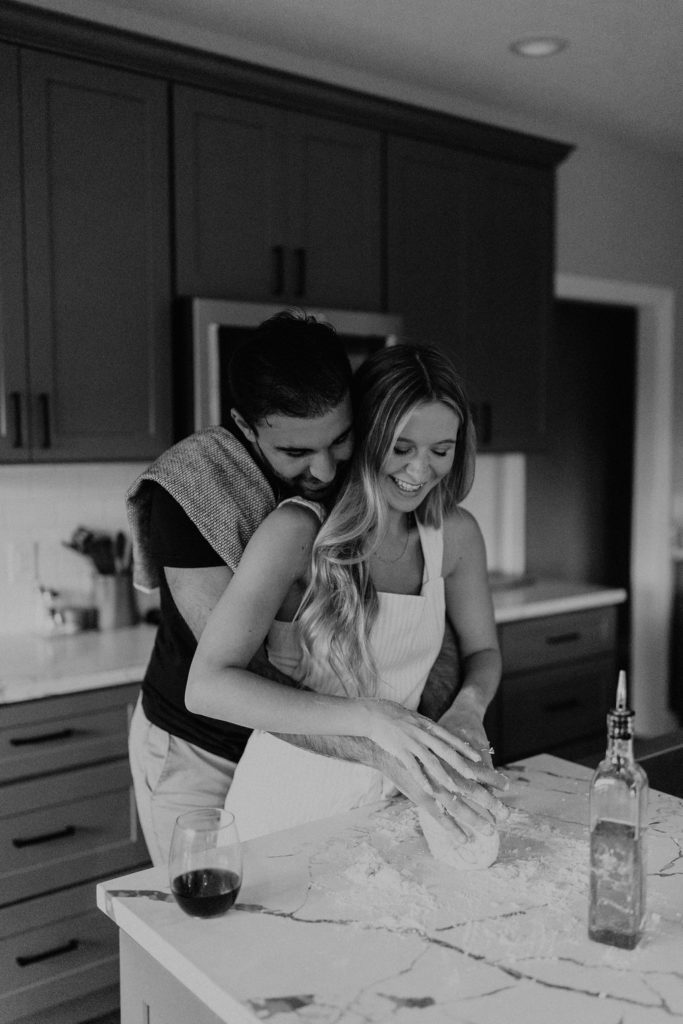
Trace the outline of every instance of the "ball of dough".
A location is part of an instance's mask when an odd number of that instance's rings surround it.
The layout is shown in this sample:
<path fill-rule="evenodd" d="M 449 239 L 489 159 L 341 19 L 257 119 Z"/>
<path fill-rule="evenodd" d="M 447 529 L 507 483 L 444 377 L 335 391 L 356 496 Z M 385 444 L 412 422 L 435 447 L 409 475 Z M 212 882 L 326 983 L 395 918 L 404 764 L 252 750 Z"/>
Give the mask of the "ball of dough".
<path fill-rule="evenodd" d="M 495 861 L 498 855 L 500 842 L 497 830 L 489 836 L 474 832 L 468 843 L 456 844 L 447 830 L 441 827 L 435 819 L 424 810 L 419 809 L 419 822 L 431 854 L 435 859 L 460 870 L 476 870 L 490 867 Z"/>

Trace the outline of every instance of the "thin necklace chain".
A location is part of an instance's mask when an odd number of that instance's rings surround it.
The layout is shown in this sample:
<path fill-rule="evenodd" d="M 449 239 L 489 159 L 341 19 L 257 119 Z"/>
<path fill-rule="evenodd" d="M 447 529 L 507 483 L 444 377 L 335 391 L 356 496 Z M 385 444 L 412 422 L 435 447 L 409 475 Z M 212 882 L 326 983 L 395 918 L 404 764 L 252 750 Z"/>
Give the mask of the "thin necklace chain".
<path fill-rule="evenodd" d="M 382 557 L 377 550 L 374 554 L 376 558 L 386 564 L 394 564 L 398 562 L 402 559 L 406 552 L 410 538 L 411 526 L 413 518 L 412 513 L 408 519 L 405 541 L 401 552 L 396 556 L 392 558 L 388 558 Z"/>

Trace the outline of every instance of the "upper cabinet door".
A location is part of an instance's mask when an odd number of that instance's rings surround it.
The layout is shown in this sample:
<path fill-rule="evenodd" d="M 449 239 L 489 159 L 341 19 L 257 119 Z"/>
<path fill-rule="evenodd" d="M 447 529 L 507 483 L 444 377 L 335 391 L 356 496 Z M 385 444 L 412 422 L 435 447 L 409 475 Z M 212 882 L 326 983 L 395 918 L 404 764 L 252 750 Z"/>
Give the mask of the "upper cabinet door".
<path fill-rule="evenodd" d="M 464 226 L 463 198 L 464 192 L 462 160 L 456 150 L 400 137 L 389 137 L 388 144 L 387 262 L 388 305 L 390 312 L 402 314 L 404 326 L 403 339 L 409 343 L 437 345 L 450 355 L 461 374 L 466 375 L 466 353 L 462 337 L 463 238 Z"/>
<path fill-rule="evenodd" d="M 381 153 L 379 132 L 320 118 L 292 114 L 288 116 L 290 228 L 288 254 L 291 266 L 287 287 L 292 298 L 310 305 L 376 310 L 381 309 Z"/>
<path fill-rule="evenodd" d="M 388 151 L 388 300 L 390 309 L 404 316 L 406 341 L 436 344 L 449 354 L 465 379 L 476 425 L 480 451 L 530 451 L 542 445 L 545 423 L 545 363 L 553 289 L 553 170 L 477 156 L 415 140 L 390 137 Z"/>
<path fill-rule="evenodd" d="M 381 301 L 381 166 L 379 133 L 206 91 L 179 86 L 174 89 L 175 212 L 176 216 L 176 288 L 177 294 L 299 304 L 378 309 Z"/>
<path fill-rule="evenodd" d="M 167 89 L 163 82 L 101 66 L 31 51 L 21 51 L 21 71 L 24 136 L 24 165 L 29 362 L 32 396 L 33 456 L 36 460 L 142 458 L 157 454 L 170 440 L 170 298 L 167 159 Z"/>
<path fill-rule="evenodd" d="M 18 50 L 10 46 L 0 45 L 0 461 L 26 461 L 29 452 L 28 391 L 23 288 L 23 264 L 20 136 Z"/>
<path fill-rule="evenodd" d="M 286 179 L 284 115 L 275 108 L 211 92 L 178 86 L 173 89 L 175 174 L 174 181 L 176 238 L 176 290 L 178 294 L 251 300 L 282 296 L 285 287 Z"/>
<path fill-rule="evenodd" d="M 466 221 L 465 251 L 466 283 L 464 290 L 464 332 L 470 393 L 477 418 L 481 446 L 493 451 L 534 450 L 543 446 L 546 426 L 546 362 L 549 334 L 552 329 L 552 306 L 554 282 L 553 174 L 531 165 L 513 165 L 473 155 L 467 158 L 465 217 Z"/>

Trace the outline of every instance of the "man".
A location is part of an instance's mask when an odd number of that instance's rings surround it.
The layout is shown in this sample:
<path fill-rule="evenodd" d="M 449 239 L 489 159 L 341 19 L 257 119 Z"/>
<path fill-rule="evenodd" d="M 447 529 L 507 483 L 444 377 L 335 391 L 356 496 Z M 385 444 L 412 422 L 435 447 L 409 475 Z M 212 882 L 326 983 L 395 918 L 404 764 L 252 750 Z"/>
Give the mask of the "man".
<path fill-rule="evenodd" d="M 331 503 L 352 449 L 352 421 L 349 391 L 351 372 L 344 348 L 331 327 L 306 317 L 282 313 L 265 322 L 233 356 L 230 367 L 232 421 L 229 427 L 214 427 L 183 440 L 161 456 L 132 486 L 126 498 L 135 551 L 136 587 L 160 589 L 161 621 L 130 732 L 130 758 L 139 816 L 153 863 L 166 863 L 174 819 L 186 809 L 199 806 L 222 806 L 249 732 L 243 728 L 190 713 L 185 706 L 185 688 L 198 637 L 230 579 L 250 536 L 279 500 L 292 493 Z M 405 768 L 368 742 L 346 737 L 287 737 L 283 738 L 317 752 L 359 761 L 380 769 L 415 802 L 438 814 L 444 801 L 457 821 L 458 812 L 449 796 L 423 778 L 411 777 Z M 459 778 L 453 781 L 459 795 L 474 798 L 482 819 L 502 812 L 502 806 L 484 786 Z M 271 667 L 261 651 L 258 672 L 292 685 Z M 484 784 L 501 785 L 494 773 L 482 767 L 477 775 Z M 462 732 L 450 709 L 449 728 Z M 464 732 L 472 729 L 468 716 Z"/>

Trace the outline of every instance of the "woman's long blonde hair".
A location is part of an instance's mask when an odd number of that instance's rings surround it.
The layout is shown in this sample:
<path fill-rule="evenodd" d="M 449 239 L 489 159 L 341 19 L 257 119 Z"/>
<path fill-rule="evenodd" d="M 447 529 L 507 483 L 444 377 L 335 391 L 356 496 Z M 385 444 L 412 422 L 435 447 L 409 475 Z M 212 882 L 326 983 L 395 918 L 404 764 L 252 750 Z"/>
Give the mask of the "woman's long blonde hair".
<path fill-rule="evenodd" d="M 356 447 L 347 478 L 336 503 L 314 542 L 310 582 L 297 615 L 309 671 L 314 672 L 314 662 L 321 660 L 332 667 L 348 696 L 373 695 L 378 677 L 368 637 L 377 614 L 378 597 L 369 572 L 369 558 L 381 543 L 387 524 L 387 505 L 380 483 L 383 467 L 404 424 L 417 407 L 437 401 L 452 407 L 460 420 L 452 469 L 429 493 L 415 513 L 420 522 L 437 527 L 468 493 L 474 477 L 475 437 L 470 411 L 461 379 L 448 358 L 436 348 L 399 345 L 378 351 L 357 369 L 352 386 Z"/>

